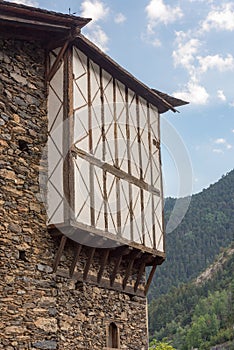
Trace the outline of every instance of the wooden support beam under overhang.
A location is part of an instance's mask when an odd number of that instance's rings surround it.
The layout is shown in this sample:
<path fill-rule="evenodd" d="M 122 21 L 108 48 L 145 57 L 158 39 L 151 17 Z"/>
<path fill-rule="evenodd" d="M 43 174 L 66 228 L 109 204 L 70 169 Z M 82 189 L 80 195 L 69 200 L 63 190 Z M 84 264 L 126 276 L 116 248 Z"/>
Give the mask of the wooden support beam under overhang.
<path fill-rule="evenodd" d="M 79 259 L 82 248 L 82 245 L 81 244 L 77 244 L 75 249 L 75 253 L 74 258 L 71 265 L 69 272 L 70 272 L 70 277 L 72 277 L 73 276 L 76 265 Z"/>
<path fill-rule="evenodd" d="M 141 249 L 125 245 L 118 246 L 113 244 L 108 248 L 104 248 L 100 246 L 96 246 L 95 243 L 99 242 L 99 238 L 94 234 L 91 235 L 86 232 L 86 236 L 82 238 L 82 243 L 75 243 L 71 238 L 74 233 L 77 229 L 65 225 L 63 228 L 61 224 L 60 229 L 64 232 L 59 234 L 54 226 L 51 230 L 52 236 L 57 237 L 61 237 L 54 263 L 54 272 L 58 274 L 61 257 L 65 249 L 65 245 L 69 246 L 73 248 L 74 254 L 70 267 L 68 267 L 67 278 L 77 279 L 82 282 L 90 283 L 102 287 L 120 291 L 134 295 L 146 295 L 153 278 L 157 265 L 160 265 L 164 260 L 163 256 L 154 255 Z M 85 264 L 82 272 L 75 270 L 81 256 L 82 253 L 82 262 L 85 256 Z M 147 266 L 152 266 L 149 276 L 145 283 L 143 277 Z M 134 273 L 135 283 L 128 283 L 132 273 Z M 119 272 L 123 278 L 121 284 L 117 277 Z M 112 272 L 107 267 L 110 262 L 113 265 Z M 93 265 L 95 255 L 99 261 L 99 265 L 97 265 L 97 260 L 95 260 L 95 264 Z M 94 268 L 96 269 L 96 273 L 92 273 Z M 109 279 L 106 278 L 106 274 L 109 274 Z M 88 244 L 92 242 L 93 246 Z"/>
<path fill-rule="evenodd" d="M 97 275 L 97 280 L 98 284 L 100 284 L 105 268 L 108 261 L 108 258 L 110 253 L 110 249 L 105 249 L 103 253 L 102 251 L 102 255 L 100 263 L 100 268 Z"/>
<path fill-rule="evenodd" d="M 53 271 L 56 272 L 58 266 L 64 249 L 65 245 L 67 241 L 67 237 L 64 235 L 62 235 L 60 242 L 60 244 L 55 258 L 53 267 Z"/>
<path fill-rule="evenodd" d="M 134 250 L 134 251 L 129 254 L 128 259 L 129 262 L 126 270 L 124 279 L 123 280 L 123 290 L 125 290 L 128 280 L 129 277 L 134 264 L 134 261 L 138 258 L 143 254 L 141 251 Z"/>

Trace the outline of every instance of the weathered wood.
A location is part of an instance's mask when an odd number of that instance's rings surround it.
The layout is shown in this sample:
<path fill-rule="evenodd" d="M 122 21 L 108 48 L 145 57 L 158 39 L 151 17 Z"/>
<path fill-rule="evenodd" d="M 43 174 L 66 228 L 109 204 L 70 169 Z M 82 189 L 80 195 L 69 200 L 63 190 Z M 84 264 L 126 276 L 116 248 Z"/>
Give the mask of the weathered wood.
<path fill-rule="evenodd" d="M 131 157 L 130 138 L 130 127 L 129 122 L 130 124 L 129 110 L 128 91 L 128 89 L 126 85 L 125 88 L 125 100 L 126 120 L 126 139 L 127 151 L 128 169 L 128 173 L 131 179 L 132 178 L 131 163 Z M 134 216 L 133 207 L 132 188 L 132 182 L 128 180 L 126 180 L 129 181 L 128 189 L 129 187 L 129 207 L 130 227 L 130 233 L 131 241 L 135 240 L 134 239 L 134 233 L 133 224 Z"/>
<path fill-rule="evenodd" d="M 127 283 L 129 277 L 134 264 L 135 259 L 139 258 L 139 256 L 143 253 L 138 251 L 139 250 L 134 250 L 130 255 L 129 253 L 128 259 L 129 261 L 128 266 L 126 270 L 124 279 L 123 280 L 123 290 L 125 290 Z"/>
<path fill-rule="evenodd" d="M 53 267 L 53 271 L 56 272 L 58 266 L 64 249 L 67 239 L 67 237 L 63 235 L 61 238 L 59 247 L 55 258 Z"/>
<path fill-rule="evenodd" d="M 144 291 L 145 295 L 147 295 L 149 288 L 153 278 L 155 272 L 157 267 L 157 265 L 155 262 L 151 269 L 150 273 L 145 286 L 145 290 Z"/>
<path fill-rule="evenodd" d="M 47 81 L 50 82 L 56 73 L 59 68 L 61 64 L 66 50 L 69 44 L 69 41 L 66 41 L 63 46 L 60 50 L 54 62 L 47 75 Z"/>
<path fill-rule="evenodd" d="M 89 255 L 87 261 L 85 265 L 83 276 L 83 280 L 86 281 L 90 267 L 91 264 L 95 253 L 96 248 L 90 248 Z"/>
<path fill-rule="evenodd" d="M 64 198 L 65 196 L 64 205 L 64 217 L 66 223 L 72 218 L 74 214 L 75 200 L 74 177 L 74 164 L 73 159 L 71 153 L 71 147 L 74 142 L 74 131 L 73 108 L 73 78 L 72 55 L 72 49 L 70 46 L 66 51 L 64 58 L 64 111 L 63 140 L 63 155 L 64 159 L 63 166 L 63 178 Z"/>
<path fill-rule="evenodd" d="M 100 264 L 100 268 L 98 273 L 97 276 L 97 280 L 98 284 L 100 283 L 105 269 L 105 267 L 107 263 L 110 251 L 110 249 L 106 249 L 102 256 Z"/>
<path fill-rule="evenodd" d="M 105 161 L 106 155 L 106 141 L 105 122 L 105 118 L 104 99 L 103 80 L 102 74 L 102 70 L 100 67 L 99 71 L 100 77 L 99 75 L 100 81 L 100 90 L 101 110 L 101 124 L 102 144 L 102 160 Z M 107 184 L 107 173 L 104 169 L 103 172 L 103 191 L 104 211 L 104 220 L 105 230 L 108 230 L 108 203 Z"/>
<path fill-rule="evenodd" d="M 155 195 L 160 196 L 160 191 L 151 185 L 146 183 L 146 182 L 133 176 L 126 172 L 98 159 L 97 158 L 81 149 L 78 148 L 74 145 L 72 148 L 72 152 L 77 155 L 83 159 L 87 160 L 91 165 L 94 165 L 104 170 L 105 171 L 110 173 L 118 178 L 122 179 L 130 183 Z"/>
<path fill-rule="evenodd" d="M 150 173 L 151 185 L 153 185 L 153 180 L 154 182 L 153 175 L 153 169 L 152 152 L 153 152 L 152 148 L 151 123 L 150 107 L 148 101 L 147 104 L 147 112 L 148 130 L 148 137 L 149 155 L 150 169 Z M 153 242 L 153 246 L 156 250 L 156 238 L 155 219 L 155 213 L 154 200 L 154 196 L 151 196 L 151 206 L 152 224 L 152 230 Z"/>
<path fill-rule="evenodd" d="M 77 263 L 82 249 L 82 245 L 80 244 L 78 244 L 76 248 L 75 255 L 70 268 L 69 273 L 70 271 L 70 276 L 72 277 L 74 273 L 75 268 Z"/>
<path fill-rule="evenodd" d="M 112 273 L 111 272 L 110 281 L 110 286 L 113 286 L 116 276 L 119 270 L 120 264 L 121 266 L 122 258 L 124 256 L 120 255 L 117 259 Z"/>
<path fill-rule="evenodd" d="M 17 22 L 19 27 L 20 24 L 26 25 L 28 24 L 30 25 L 37 26 L 39 30 L 42 26 L 44 31 L 46 27 L 47 28 L 53 30 L 53 31 L 57 29 L 57 30 L 62 31 L 60 30 L 68 29 L 68 27 L 64 25 L 52 24 L 53 23 L 44 22 L 37 20 L 23 18 L 17 17 L 1 14 L 0 15 L 0 20 L 5 20 L 8 22 L 15 22 L 10 24 L 13 25 L 17 26 Z"/>
<path fill-rule="evenodd" d="M 118 124 L 117 120 L 116 91 L 116 82 L 114 78 L 113 79 L 113 109 L 114 129 L 114 155 L 115 153 L 114 160 L 114 164 L 115 168 L 119 169 L 119 159 L 118 140 Z M 121 231 L 122 233 L 121 226 L 121 208 L 120 189 L 120 180 L 117 176 L 116 179 L 116 200 L 117 214 L 116 212 L 117 218 L 117 228 L 118 236 L 121 236 Z"/>
<path fill-rule="evenodd" d="M 147 254 L 145 254 L 141 259 L 141 263 L 138 270 L 137 278 L 134 285 L 134 291 L 137 292 L 138 287 L 140 283 L 142 277 L 145 271 L 145 269 L 147 262 L 151 260 L 153 258 Z"/>
<path fill-rule="evenodd" d="M 92 106 L 91 85 L 91 79 L 90 64 L 90 60 L 91 59 L 87 58 L 87 74 L 88 102 L 88 122 L 89 142 L 89 153 L 93 155 L 93 139 L 92 120 Z M 95 212 L 94 191 L 94 166 L 95 165 L 90 162 L 89 168 L 90 176 L 90 213 L 91 225 L 95 227 Z"/>
<path fill-rule="evenodd" d="M 165 253 L 165 230 L 164 213 L 164 199 L 163 186 L 162 171 L 160 171 L 160 188 L 161 196 L 162 214 L 162 225 L 163 243 L 163 250 Z M 161 166 L 161 150 L 160 143 L 161 145 L 160 124 L 160 119 L 158 115 L 158 129 L 159 147 L 159 156 L 160 168 Z"/>
<path fill-rule="evenodd" d="M 110 252 L 110 256 L 116 258 L 114 257 L 119 257 L 121 254 L 122 256 L 125 255 L 129 254 L 132 250 L 134 248 L 129 247 L 125 245 L 122 246 L 115 249 Z"/>
<path fill-rule="evenodd" d="M 139 101 L 139 96 L 136 96 L 136 111 L 137 131 L 137 136 L 138 148 L 139 164 L 140 178 L 143 182 L 144 181 L 143 177 L 142 160 L 141 144 L 142 142 L 141 138 L 140 121 Z M 145 218 L 144 219 L 145 214 L 144 205 L 144 192 L 141 187 L 140 192 L 140 198 L 141 218 L 141 232 L 143 243 L 144 245 L 145 243 L 145 226 L 144 222 Z"/>
<path fill-rule="evenodd" d="M 153 256 L 159 256 L 163 258 L 165 258 L 165 253 L 142 245 L 133 241 L 129 241 L 128 239 L 115 235 L 112 233 L 98 229 L 92 226 L 91 226 L 74 220 L 70 222 L 70 227 L 74 229 L 79 238 L 79 232 L 82 232 L 88 234 L 86 235 L 92 234 L 101 239 L 106 239 L 106 247 L 110 246 L 110 245 L 121 246 L 121 245 L 128 246 L 130 250 L 131 249 L 135 248 L 142 251 L 149 253 Z M 62 231 L 63 227 L 67 229 L 68 228 L 67 224 L 62 224 L 59 226 Z M 74 241 L 76 241 L 75 238 L 70 235 L 71 236 L 68 237 Z M 51 227 L 54 232 L 57 229 L 52 225 Z"/>
<path fill-rule="evenodd" d="M 100 283 L 101 284 L 98 284 L 96 276 L 91 275 L 87 275 L 86 283 L 108 289 L 113 290 L 120 292 L 123 292 L 122 285 L 122 284 L 117 281 L 115 283 L 113 286 L 110 286 L 110 282 L 109 279 L 103 278 L 102 279 Z M 138 288 L 137 292 L 134 292 L 134 290 L 132 286 L 127 285 L 125 291 L 125 293 L 132 295 L 135 295 L 143 297 L 145 296 L 144 291 L 144 290 Z M 59 276 L 67 278 L 70 278 L 69 275 L 68 271 L 63 269 L 58 269 L 56 273 Z M 80 272 L 75 272 L 72 278 L 74 280 L 83 282 L 83 274 Z"/>

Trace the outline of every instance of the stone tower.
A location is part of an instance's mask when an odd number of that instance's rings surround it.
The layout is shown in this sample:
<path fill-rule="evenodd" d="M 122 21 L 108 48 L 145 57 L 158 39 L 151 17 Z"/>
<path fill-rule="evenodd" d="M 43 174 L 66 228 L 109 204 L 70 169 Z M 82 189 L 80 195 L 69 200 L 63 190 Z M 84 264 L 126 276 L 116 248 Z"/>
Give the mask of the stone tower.
<path fill-rule="evenodd" d="M 160 155 L 160 126 L 159 115 L 185 103 L 158 91 L 149 89 L 118 65 L 83 36 L 80 31 L 90 20 L 5 2 L 0 2 L 0 215 L 0 269 L 1 273 L 0 286 L 0 349 L 8 350 L 45 349 L 128 349 L 147 350 L 147 335 L 146 295 L 155 270 L 164 261 L 163 200 Z M 149 265 L 149 274 L 145 277 L 145 269 Z"/>

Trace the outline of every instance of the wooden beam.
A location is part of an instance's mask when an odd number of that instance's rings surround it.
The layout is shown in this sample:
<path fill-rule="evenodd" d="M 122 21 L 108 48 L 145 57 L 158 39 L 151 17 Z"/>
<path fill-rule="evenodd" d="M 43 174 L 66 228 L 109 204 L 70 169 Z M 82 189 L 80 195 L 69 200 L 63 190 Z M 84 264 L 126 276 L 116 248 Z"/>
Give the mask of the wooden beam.
<path fill-rule="evenodd" d="M 90 64 L 90 60 L 87 56 L 87 79 L 88 99 L 88 125 L 89 145 L 89 152 L 91 156 L 93 153 L 93 133 L 92 126 L 93 128 L 92 111 L 92 106 L 91 85 L 91 74 L 90 69 L 91 71 Z M 94 188 L 94 164 L 90 162 L 89 166 L 90 178 L 90 217 L 91 225 L 95 227 L 95 209 Z"/>
<path fill-rule="evenodd" d="M 157 266 L 156 262 L 152 267 L 148 278 L 145 286 L 145 290 L 144 291 L 145 295 L 147 295 L 149 288 L 153 278 L 155 272 L 157 267 Z"/>
<path fill-rule="evenodd" d="M 117 259 L 112 273 L 111 272 L 110 281 L 110 286 L 112 287 L 114 283 L 116 276 L 119 270 L 120 264 L 121 266 L 122 258 L 124 256 L 120 255 Z"/>
<path fill-rule="evenodd" d="M 138 287 L 140 283 L 143 273 L 144 275 L 146 265 L 148 261 L 152 259 L 152 257 L 147 254 L 146 254 L 142 257 L 141 261 L 142 260 L 138 270 L 137 279 L 134 285 L 134 292 L 137 292 Z"/>
<path fill-rule="evenodd" d="M 118 291 L 119 292 L 123 292 L 122 285 L 123 284 L 116 281 L 113 286 L 110 286 L 110 282 L 109 279 L 103 277 L 100 283 L 101 284 L 98 284 L 97 279 L 97 277 L 91 274 L 87 276 L 87 278 L 86 283 L 107 289 L 112 290 Z M 144 294 L 144 290 L 139 288 L 138 287 L 137 293 L 135 293 L 133 287 L 129 285 L 127 285 L 125 291 L 125 293 L 132 295 L 137 295 L 142 297 L 146 296 Z M 83 273 L 79 272 L 80 271 L 75 271 L 73 276 L 72 279 L 76 281 L 80 281 L 83 282 Z M 69 278 L 69 273 L 67 270 L 58 268 L 56 275 L 57 273 L 57 275 L 62 277 Z"/>
<path fill-rule="evenodd" d="M 128 169 L 128 173 L 132 178 L 131 163 L 131 156 L 130 137 L 130 123 L 129 108 L 128 88 L 125 84 L 125 102 L 126 120 L 126 137 L 127 153 Z M 130 183 L 128 185 L 129 203 L 129 207 L 130 227 L 130 233 L 131 241 L 135 240 L 134 239 L 134 233 L 133 222 L 134 218 L 133 205 L 132 186 L 132 182 L 128 180 L 126 180 Z"/>
<path fill-rule="evenodd" d="M 68 47 L 66 51 L 64 58 L 64 112 L 63 121 L 64 119 L 63 128 L 63 155 L 64 159 L 63 166 L 63 175 L 64 197 L 65 197 L 64 204 L 64 216 L 65 222 L 69 222 L 74 216 L 75 199 L 74 180 L 74 162 L 71 153 L 71 147 L 74 142 L 74 131 L 73 108 L 73 71 L 72 62 L 73 56 L 72 51 L 72 47 Z"/>
<path fill-rule="evenodd" d="M 63 235 L 61 238 L 60 243 L 55 259 L 53 267 L 53 272 L 56 272 L 58 266 L 64 249 L 67 239 L 67 237 Z"/>
<path fill-rule="evenodd" d="M 103 72 L 101 67 L 100 66 L 99 73 L 100 92 L 101 108 L 101 123 L 102 143 L 102 160 L 105 161 L 106 155 L 106 141 L 105 120 L 105 108 L 104 99 L 103 78 Z M 108 203 L 107 182 L 107 173 L 104 169 L 103 172 L 103 192 L 104 212 L 104 219 L 105 229 L 107 232 L 108 228 Z"/>
<path fill-rule="evenodd" d="M 86 281 L 88 275 L 89 269 L 93 259 L 95 252 L 96 248 L 91 248 L 89 252 L 89 254 L 84 270 L 83 276 L 83 280 Z"/>
<path fill-rule="evenodd" d="M 118 143 L 119 145 L 118 130 L 118 123 L 117 108 L 117 104 L 116 99 L 117 101 L 116 94 L 116 81 L 113 77 L 113 86 L 112 84 L 113 90 L 113 110 L 114 130 L 114 165 L 118 170 L 119 168 L 119 150 Z M 121 227 L 122 225 L 121 220 L 122 222 L 121 215 L 121 208 L 120 187 L 120 180 L 117 176 L 116 179 L 116 198 L 117 214 L 116 212 L 117 220 L 117 228 L 118 236 L 121 236 L 122 229 Z"/>
<path fill-rule="evenodd" d="M 70 273 L 70 277 L 72 277 L 74 273 L 75 268 L 77 263 L 82 249 L 82 245 L 80 244 L 79 244 L 76 246 L 76 250 L 75 255 L 73 260 L 69 271 Z"/>
<path fill-rule="evenodd" d="M 127 282 L 131 272 L 135 259 L 137 259 L 142 253 L 141 251 L 135 250 L 128 256 L 129 262 L 128 267 L 127 267 L 124 279 L 123 280 L 123 289 L 124 291 L 127 284 Z"/>
<path fill-rule="evenodd" d="M 119 236 L 112 234 L 114 233 L 107 232 L 92 226 L 75 221 L 73 221 L 69 224 L 75 229 L 77 228 L 80 231 L 85 231 L 106 239 L 109 240 L 112 247 L 117 247 L 128 246 L 129 249 L 133 249 L 133 248 L 147 252 L 154 256 L 160 256 L 165 258 L 165 253 L 148 247 L 144 246 L 143 245 L 130 240 L 123 237 L 117 237 Z"/>
<path fill-rule="evenodd" d="M 155 195 L 160 196 L 160 191 L 153 186 L 149 184 L 148 184 L 143 180 L 139 179 L 120 169 L 117 169 L 116 167 L 104 162 L 85 151 L 73 145 L 72 150 L 73 153 L 76 154 L 81 158 L 84 159 L 90 163 L 90 165 L 94 165 L 104 170 L 105 171 L 110 173 L 118 178 L 122 179 L 129 182 L 131 184 L 133 184 L 141 189 L 143 189 Z"/>
<path fill-rule="evenodd" d="M 119 249 L 123 247 L 128 248 L 128 250 L 134 249 L 134 248 L 150 254 L 153 258 L 157 256 L 164 259 L 166 255 L 165 253 L 152 248 L 147 247 L 123 237 L 119 237 L 113 233 L 107 232 L 92 226 L 72 220 L 68 223 L 70 224 L 65 223 L 56 225 L 60 231 L 66 230 L 68 237 L 72 240 L 79 243 L 84 244 L 76 240 L 76 236 L 70 234 L 69 231 L 70 230 L 76 231 L 78 238 L 80 234 L 92 234 L 98 238 L 104 239 L 107 242 L 105 247 L 107 248 L 111 246 L 116 248 L 115 250 L 111 251 L 110 255 L 115 254 L 116 249 Z M 54 225 L 49 225 L 48 230 L 52 230 L 54 236 L 57 229 Z M 150 266 L 154 265 L 152 263 Z M 61 235 L 61 233 L 58 234 Z M 91 244 L 88 245 L 91 246 Z"/>
<path fill-rule="evenodd" d="M 62 48 L 60 50 L 53 64 L 48 73 L 47 77 L 47 81 L 50 82 L 59 68 L 62 60 L 63 60 L 64 55 L 67 48 L 69 44 L 69 43 L 68 39 L 64 44 Z"/>
<path fill-rule="evenodd" d="M 106 249 L 102 256 L 101 262 L 100 264 L 100 268 L 97 276 L 97 280 L 98 284 L 100 283 L 103 275 L 106 264 L 107 263 L 110 251 L 110 249 Z"/>
<path fill-rule="evenodd" d="M 119 257 L 121 254 L 122 256 L 125 255 L 129 254 L 129 252 L 133 249 L 132 247 L 128 247 L 128 246 L 123 245 L 111 251 L 110 254 L 111 257 Z"/>
<path fill-rule="evenodd" d="M 147 112 L 148 130 L 148 137 L 149 153 L 150 171 L 151 184 L 152 186 L 154 181 L 153 174 L 153 168 L 152 153 L 153 155 L 152 146 L 152 137 L 151 132 L 152 134 L 151 126 L 151 122 L 150 107 L 148 101 L 147 104 Z M 152 227 L 153 245 L 154 249 L 156 249 L 156 237 L 155 218 L 155 211 L 154 200 L 154 196 L 151 196 L 151 207 L 152 223 Z"/>

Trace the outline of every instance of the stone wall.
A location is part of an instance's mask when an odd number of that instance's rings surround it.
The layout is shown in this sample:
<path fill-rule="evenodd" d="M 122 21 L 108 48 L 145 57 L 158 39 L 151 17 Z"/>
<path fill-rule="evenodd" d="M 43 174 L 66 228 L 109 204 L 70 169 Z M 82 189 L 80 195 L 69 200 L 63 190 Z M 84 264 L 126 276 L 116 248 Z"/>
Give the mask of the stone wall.
<path fill-rule="evenodd" d="M 147 338 L 145 298 L 133 297 L 123 293 L 101 288 L 54 275 L 52 267 L 58 243 L 52 239 L 46 229 L 46 213 L 39 195 L 39 174 L 46 173 L 46 162 L 41 162 L 47 139 L 47 128 L 45 74 L 45 51 L 38 45 L 33 43 L 9 40 L 0 40 L 0 276 L 0 348 L 5 350 L 48 349 L 72 350 L 77 349 L 104 349 L 106 345 L 107 330 L 110 322 L 114 321 L 119 327 L 121 349 L 147 350 Z"/>

